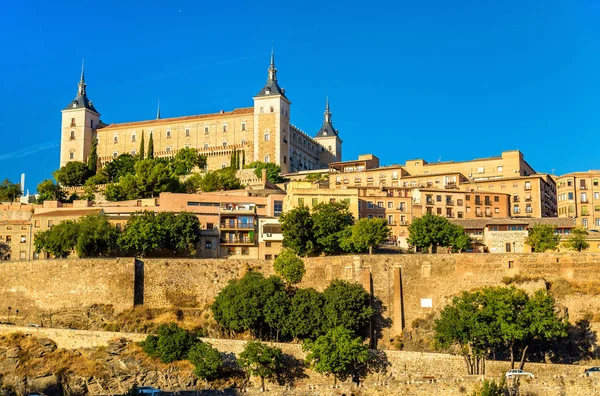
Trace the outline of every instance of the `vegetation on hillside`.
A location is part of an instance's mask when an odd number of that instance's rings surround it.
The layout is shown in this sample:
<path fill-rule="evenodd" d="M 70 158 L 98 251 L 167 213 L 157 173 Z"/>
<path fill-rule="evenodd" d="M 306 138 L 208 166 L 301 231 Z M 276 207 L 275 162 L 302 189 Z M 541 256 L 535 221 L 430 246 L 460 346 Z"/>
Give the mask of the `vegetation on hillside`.
<path fill-rule="evenodd" d="M 560 236 L 554 232 L 554 227 L 548 225 L 542 224 L 538 224 L 533 227 L 529 229 L 529 234 L 525 241 L 532 249 L 533 252 L 537 252 L 541 253 L 543 252 L 556 250 L 559 244 Z"/>
<path fill-rule="evenodd" d="M 423 249 L 431 249 L 432 247 L 439 246 L 451 248 L 455 252 L 460 252 L 470 247 L 470 239 L 462 227 L 449 222 L 445 217 L 437 216 L 426 212 L 423 216 L 415 218 L 411 223 L 408 228 L 409 233 L 408 242 L 412 246 Z"/>

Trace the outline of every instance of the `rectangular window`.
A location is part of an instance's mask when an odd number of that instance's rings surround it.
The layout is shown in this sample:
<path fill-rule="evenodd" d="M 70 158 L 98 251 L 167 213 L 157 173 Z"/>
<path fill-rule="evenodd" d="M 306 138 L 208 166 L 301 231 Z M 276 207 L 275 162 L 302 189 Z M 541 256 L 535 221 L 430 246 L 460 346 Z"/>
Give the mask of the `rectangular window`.
<path fill-rule="evenodd" d="M 593 179 L 593 184 L 594 186 L 598 186 L 599 184 L 599 179 Z"/>
<path fill-rule="evenodd" d="M 526 183 L 525 181 L 525 190 L 531 190 L 531 184 L 528 180 Z"/>
<path fill-rule="evenodd" d="M 266 254 L 265 256 L 265 260 L 272 260 L 272 256 L 273 258 L 272 254 Z"/>
<path fill-rule="evenodd" d="M 190 136 L 190 130 L 191 129 L 187 128 L 185 130 L 185 136 L 188 137 Z"/>
<path fill-rule="evenodd" d="M 39 228 L 40 226 L 40 220 L 35 220 L 34 225 L 35 228 Z"/>
<path fill-rule="evenodd" d="M 206 126 L 204 128 L 204 134 L 207 135 L 209 134 L 209 128 L 210 127 Z"/>
<path fill-rule="evenodd" d="M 568 199 L 571 200 L 572 200 L 574 196 L 572 192 L 569 192 L 568 195 Z"/>
<path fill-rule="evenodd" d="M 520 213 L 520 210 L 518 205 L 514 205 L 513 210 L 514 213 L 516 214 Z"/>
<path fill-rule="evenodd" d="M 388 208 L 392 208 L 394 207 L 394 203 L 392 202 L 388 202 L 387 205 Z"/>
<path fill-rule="evenodd" d="M 367 207 L 368 209 L 372 209 L 374 206 L 373 201 L 368 201 L 367 203 Z"/>
<path fill-rule="evenodd" d="M 503 166 L 498 166 L 497 168 L 497 172 L 502 172 L 503 170 Z"/>
<path fill-rule="evenodd" d="M 499 202 L 499 196 L 494 196 L 494 202 Z"/>
<path fill-rule="evenodd" d="M 25 235 L 21 235 L 20 238 L 20 243 L 26 243 L 26 237 Z"/>
<path fill-rule="evenodd" d="M 167 152 L 165 153 L 170 153 L 171 151 L 171 147 L 166 147 L 165 151 Z"/>
<path fill-rule="evenodd" d="M 304 198 L 298 198 L 298 206 L 304 206 Z"/>
<path fill-rule="evenodd" d="M 270 161 L 270 156 L 268 155 L 264 157 L 264 161 L 265 163 L 269 163 Z"/>
<path fill-rule="evenodd" d="M 318 198 L 312 198 L 312 206 L 315 207 L 318 203 Z"/>
<path fill-rule="evenodd" d="M 265 242 L 265 247 L 271 247 L 271 242 Z"/>
<path fill-rule="evenodd" d="M 241 125 L 241 131 L 246 131 L 246 122 L 242 122 Z"/>
<path fill-rule="evenodd" d="M 166 137 L 167 139 L 171 138 L 171 130 L 166 130 Z"/>
<path fill-rule="evenodd" d="M 70 126 L 72 127 L 76 126 L 75 118 L 71 118 L 71 122 Z"/>
<path fill-rule="evenodd" d="M 206 229 L 209 230 L 213 230 L 214 228 L 214 224 L 212 223 L 207 223 L 206 225 Z"/>
<path fill-rule="evenodd" d="M 477 170 L 478 173 L 485 173 L 485 171 L 484 167 L 478 167 Z"/>
<path fill-rule="evenodd" d="M 464 214 L 463 216 L 463 212 L 457 212 L 457 217 L 459 218 L 463 218 Z"/>
<path fill-rule="evenodd" d="M 136 135 L 134 134 L 132 134 L 131 138 L 131 142 L 136 142 Z"/>
<path fill-rule="evenodd" d="M 329 202 L 330 200 L 330 203 L 335 203 L 336 201 L 336 199 L 334 198 L 330 198 Z"/>
<path fill-rule="evenodd" d="M 276 200 L 275 202 L 274 200 L 274 216 L 278 217 L 279 216 L 282 214 L 283 202 L 284 201 L 280 201 Z"/>
<path fill-rule="evenodd" d="M 69 154 L 69 157 L 70 159 L 74 159 L 74 152 L 71 151 Z"/>
<path fill-rule="evenodd" d="M 586 203 L 587 201 L 587 194 L 585 193 L 581 193 L 581 201 L 582 203 Z"/>
<path fill-rule="evenodd" d="M 116 134 L 113 139 L 113 143 L 116 144 L 118 143 L 118 137 Z"/>
<path fill-rule="evenodd" d="M 265 133 L 264 136 L 264 141 L 270 141 L 270 133 Z"/>
<path fill-rule="evenodd" d="M 205 249 L 207 250 L 211 250 L 212 248 L 212 241 L 206 241 L 205 244 Z"/>
<path fill-rule="evenodd" d="M 511 251 L 511 243 L 506 243 L 505 246 L 505 251 L 508 253 L 512 252 Z"/>
<path fill-rule="evenodd" d="M 70 134 L 70 140 L 75 140 L 75 131 L 71 131 Z"/>
<path fill-rule="evenodd" d="M 582 224 L 584 229 L 587 229 L 588 227 L 588 220 L 589 219 L 586 218 L 582 219 Z"/>
<path fill-rule="evenodd" d="M 377 203 L 377 207 L 380 208 L 384 208 L 384 203 L 382 201 L 378 201 Z"/>
<path fill-rule="evenodd" d="M 12 239 L 13 238 L 9 235 L 7 235 L 6 238 L 6 242 L 7 244 L 11 243 Z"/>
<path fill-rule="evenodd" d="M 442 200 L 442 196 L 440 195 L 436 195 L 436 200 L 437 202 L 441 202 Z"/>
<path fill-rule="evenodd" d="M 47 222 L 47 226 L 50 227 L 54 226 L 53 225 L 53 220 L 48 220 Z"/>
<path fill-rule="evenodd" d="M 223 133 L 227 133 L 228 131 L 228 126 L 227 124 L 223 124 L 222 127 L 222 129 Z"/>

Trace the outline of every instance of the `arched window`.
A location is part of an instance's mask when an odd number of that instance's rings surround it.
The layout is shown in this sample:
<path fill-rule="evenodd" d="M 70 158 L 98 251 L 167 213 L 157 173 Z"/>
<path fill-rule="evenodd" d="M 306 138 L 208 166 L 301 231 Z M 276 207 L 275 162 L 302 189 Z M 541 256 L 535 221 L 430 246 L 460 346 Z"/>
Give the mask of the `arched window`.
<path fill-rule="evenodd" d="M 223 147 L 227 147 L 227 142 L 226 141 L 222 143 Z"/>
<path fill-rule="evenodd" d="M 265 132 L 264 137 L 264 141 L 270 141 L 270 134 L 269 132 Z"/>
<path fill-rule="evenodd" d="M 132 134 L 131 138 L 131 142 L 136 142 L 136 134 L 134 134 L 136 133 Z"/>

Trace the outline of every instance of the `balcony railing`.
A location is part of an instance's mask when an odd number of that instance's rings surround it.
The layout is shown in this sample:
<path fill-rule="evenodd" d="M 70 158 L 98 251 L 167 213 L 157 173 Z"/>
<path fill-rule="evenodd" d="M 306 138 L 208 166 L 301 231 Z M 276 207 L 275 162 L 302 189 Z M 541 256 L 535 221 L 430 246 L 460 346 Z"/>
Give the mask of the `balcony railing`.
<path fill-rule="evenodd" d="M 221 238 L 220 240 L 221 244 L 227 245 L 228 244 L 254 244 L 253 240 L 249 238 Z"/>
<path fill-rule="evenodd" d="M 246 223 L 224 222 L 226 223 L 221 223 L 220 228 L 223 229 L 254 229 L 255 224 L 253 223 Z"/>
<path fill-rule="evenodd" d="M 454 206 L 454 201 L 452 200 L 446 200 L 446 205 L 449 206 Z"/>

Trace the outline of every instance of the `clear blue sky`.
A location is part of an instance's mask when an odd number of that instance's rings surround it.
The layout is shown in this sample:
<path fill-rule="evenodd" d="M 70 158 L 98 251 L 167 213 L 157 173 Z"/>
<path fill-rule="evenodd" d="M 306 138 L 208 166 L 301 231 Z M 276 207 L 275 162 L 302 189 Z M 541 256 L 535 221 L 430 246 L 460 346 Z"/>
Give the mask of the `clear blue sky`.
<path fill-rule="evenodd" d="M 160 96 L 162 117 L 198 114 L 249 106 L 266 79 L 270 47 L 274 40 L 279 81 L 292 101 L 292 123 L 314 136 L 322 121 L 325 97 L 329 93 L 334 123 L 344 141 L 344 159 L 352 159 L 363 152 L 377 154 L 385 165 L 419 157 L 430 161 L 463 160 L 499 154 L 502 150 L 520 149 L 536 171 L 561 173 L 600 168 L 600 0 L 411 1 L 367 2 L 282 1 L 276 2 L 110 1 L 7 1 L 0 9 L 1 50 L 0 63 L 0 177 L 18 181 L 22 171 L 27 174 L 26 186 L 31 190 L 59 166 L 60 112 L 76 95 L 82 57 L 85 61 L 88 95 L 107 123 L 153 119 Z"/>

